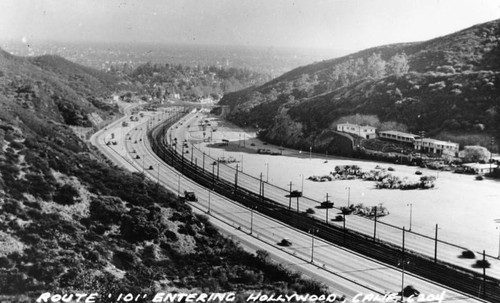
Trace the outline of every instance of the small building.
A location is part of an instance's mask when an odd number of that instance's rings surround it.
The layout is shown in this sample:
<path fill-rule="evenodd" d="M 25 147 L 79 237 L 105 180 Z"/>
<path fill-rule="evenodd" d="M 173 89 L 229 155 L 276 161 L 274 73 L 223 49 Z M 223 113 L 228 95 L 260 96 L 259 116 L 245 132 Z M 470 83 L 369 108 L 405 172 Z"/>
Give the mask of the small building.
<path fill-rule="evenodd" d="M 414 148 L 417 150 L 422 150 L 426 152 L 443 155 L 457 156 L 459 151 L 459 143 L 449 142 L 428 138 L 421 138 L 414 141 Z"/>
<path fill-rule="evenodd" d="M 364 126 L 362 126 L 355 124 L 346 123 L 342 123 L 337 125 L 337 131 L 342 132 L 344 132 L 354 134 L 364 138 L 369 139 L 375 138 L 377 137 L 376 132 L 376 128 L 368 125 Z"/>
<path fill-rule="evenodd" d="M 467 164 L 462 164 L 463 167 L 470 171 L 472 171 L 476 174 L 486 174 L 491 172 L 489 171 L 492 171 L 497 168 L 497 165 L 493 164 L 494 163 L 489 164 L 471 163 L 465 163 Z"/>
<path fill-rule="evenodd" d="M 404 143 L 408 143 L 413 145 L 415 141 L 416 140 L 420 138 L 418 135 L 396 131 L 388 130 L 390 131 L 380 131 L 379 130 L 378 135 L 380 138 L 390 140 Z"/>

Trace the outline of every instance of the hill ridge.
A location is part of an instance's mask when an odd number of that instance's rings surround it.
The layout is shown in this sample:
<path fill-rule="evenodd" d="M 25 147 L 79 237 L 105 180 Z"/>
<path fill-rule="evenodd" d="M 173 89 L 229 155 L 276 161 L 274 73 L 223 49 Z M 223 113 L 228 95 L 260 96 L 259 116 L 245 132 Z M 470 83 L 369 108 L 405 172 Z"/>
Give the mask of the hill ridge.
<path fill-rule="evenodd" d="M 331 59 L 296 68 L 258 87 L 225 95 L 220 104 L 230 105 L 231 112 L 227 118 L 239 125 L 251 125 L 259 128 L 263 137 L 269 140 L 275 140 L 294 146 L 309 144 L 341 118 L 357 114 L 374 116 L 382 123 L 396 123 L 412 132 L 424 131 L 443 139 L 454 140 L 457 136 L 470 135 L 474 140 L 461 140 L 461 144 L 487 144 L 491 135 L 500 138 L 500 104 L 496 97 L 500 88 L 498 72 L 500 68 L 500 19 L 469 27 L 451 34 L 419 42 L 389 44 L 370 48 L 338 58 Z M 282 131 L 287 128 L 294 132 Z"/>

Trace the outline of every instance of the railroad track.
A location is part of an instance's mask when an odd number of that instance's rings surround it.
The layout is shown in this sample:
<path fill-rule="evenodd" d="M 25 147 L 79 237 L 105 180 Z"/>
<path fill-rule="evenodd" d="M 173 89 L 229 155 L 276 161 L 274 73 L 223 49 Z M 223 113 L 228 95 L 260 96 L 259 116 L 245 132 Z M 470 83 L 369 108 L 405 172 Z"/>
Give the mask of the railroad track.
<path fill-rule="evenodd" d="M 148 131 L 148 139 L 152 149 L 164 162 L 170 165 L 186 176 L 199 184 L 233 200 L 268 216 L 306 232 L 316 230 L 316 236 L 329 242 L 395 267 L 400 267 L 404 266 L 406 271 L 490 302 L 500 302 L 500 281 L 473 271 L 440 261 L 435 262 L 432 258 L 407 250 L 403 250 L 399 247 L 384 241 L 378 240 L 358 232 L 335 225 L 331 225 L 302 213 L 298 213 L 268 198 L 238 186 L 217 176 L 213 165 L 212 171 L 205 170 L 182 155 L 178 154 L 175 149 L 166 142 L 165 137 L 166 129 L 172 125 L 179 117 L 173 117 L 166 123 Z"/>

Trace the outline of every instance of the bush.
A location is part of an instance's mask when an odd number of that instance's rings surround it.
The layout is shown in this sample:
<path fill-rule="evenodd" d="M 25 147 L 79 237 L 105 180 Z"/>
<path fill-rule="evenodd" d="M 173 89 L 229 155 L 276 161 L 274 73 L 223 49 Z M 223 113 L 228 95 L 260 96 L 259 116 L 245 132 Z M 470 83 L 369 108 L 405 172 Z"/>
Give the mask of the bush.
<path fill-rule="evenodd" d="M 108 197 L 106 196 L 92 199 L 89 210 L 90 210 L 90 217 L 95 220 L 97 220 L 105 224 L 116 224 L 120 222 L 122 216 L 126 211 L 120 199 L 116 197 Z"/>
<path fill-rule="evenodd" d="M 53 198 L 54 202 L 64 205 L 71 205 L 75 204 L 78 200 L 79 196 L 79 192 L 76 188 L 69 184 L 66 184 L 61 187 Z"/>
<path fill-rule="evenodd" d="M 178 238 L 176 233 L 170 230 L 165 230 L 164 233 L 165 237 L 172 242 L 174 242 L 178 240 Z"/>

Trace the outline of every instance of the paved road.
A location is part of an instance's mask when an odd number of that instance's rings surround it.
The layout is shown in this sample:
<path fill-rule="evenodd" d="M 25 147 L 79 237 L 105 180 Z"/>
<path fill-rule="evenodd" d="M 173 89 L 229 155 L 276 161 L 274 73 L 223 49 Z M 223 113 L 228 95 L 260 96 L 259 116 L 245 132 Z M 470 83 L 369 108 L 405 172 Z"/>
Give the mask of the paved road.
<path fill-rule="evenodd" d="M 243 246 L 252 250 L 263 249 L 269 251 L 274 259 L 292 268 L 297 269 L 307 275 L 324 282 L 336 293 L 344 294 L 350 299 L 360 293 L 366 294 L 373 293 L 383 294 L 387 291 L 399 291 L 403 276 L 401 270 L 387 267 L 377 262 L 328 244 L 308 234 L 292 229 L 274 220 L 262 216 L 213 193 L 183 178 L 180 174 L 161 162 L 153 152 L 148 144 L 145 134 L 147 120 L 143 119 L 127 128 L 123 128 L 120 120 L 94 136 L 91 141 L 107 156 L 116 163 L 131 170 L 140 171 L 144 170 L 151 179 L 157 180 L 173 192 L 182 192 L 186 189 L 195 191 L 200 202 L 193 204 L 195 210 L 206 213 L 210 204 L 210 212 L 211 222 L 226 233 L 231 234 L 238 239 Z M 415 285 L 423 294 L 440 294 L 445 288 L 423 280 L 419 278 L 405 274 L 405 285 Z M 445 289 L 445 302 L 480 302 L 465 295 Z M 293 244 L 289 247 L 281 247 L 276 244 L 284 238 L 289 238 Z M 118 145 L 105 145 L 105 140 L 110 137 L 114 132 Z M 314 257 L 311 263 L 313 242 L 314 240 Z M 140 155 L 140 159 L 135 159 L 136 155 Z M 148 170 L 149 166 L 153 166 L 153 170 Z M 121 132 L 121 137 L 116 136 Z"/>
<path fill-rule="evenodd" d="M 184 118 L 171 129 L 167 136 L 169 138 L 177 138 L 178 142 L 190 141 L 189 148 L 184 148 L 184 152 L 188 151 L 188 154 L 184 154 L 187 161 L 192 159 L 197 159 L 198 166 L 202 167 L 205 162 L 204 170 L 212 170 L 211 163 L 208 156 L 211 150 L 203 145 L 195 144 L 200 142 L 200 138 L 192 138 L 189 133 L 189 127 L 198 125 L 200 121 L 205 119 L 205 116 L 197 113 L 193 113 Z M 370 236 L 376 235 L 377 239 L 389 242 L 399 246 L 402 246 L 402 231 L 394 228 L 387 225 L 378 223 L 375 230 L 375 222 L 359 216 L 351 215 L 346 217 L 346 228 L 354 230 Z M 475 262 L 475 260 L 457 258 L 465 248 L 461 248 L 443 244 L 438 242 L 437 251 L 439 260 L 481 273 L 483 269 L 471 267 L 471 262 Z M 431 238 L 424 238 L 408 232 L 406 232 L 405 239 L 405 248 L 425 255 L 434 258 L 435 246 L 435 241 Z M 255 193 L 259 193 L 259 176 L 249 176 L 245 174 L 238 173 L 238 185 Z M 283 190 L 273 186 L 269 186 L 264 182 L 264 188 L 265 196 L 275 201 L 288 206 L 290 202 L 289 198 L 285 197 Z M 298 210 L 303 213 L 306 209 L 311 208 L 315 210 L 314 216 L 321 220 L 326 220 L 326 209 L 317 209 L 318 204 L 310 199 L 299 198 Z M 235 182 L 235 164 L 227 165 L 221 163 L 219 166 L 219 177 L 230 182 Z M 493 266 L 487 270 L 487 275 L 493 277 L 500 279 L 500 260 L 491 258 L 487 259 Z M 334 209 L 330 209 L 328 215 L 329 219 L 333 218 L 339 210 Z M 292 197 L 292 209 L 297 209 L 297 199 Z M 177 144 L 177 152 L 182 153 L 181 144 Z M 343 222 L 334 222 L 327 220 L 331 224 L 336 224 L 340 226 Z M 195 148 L 192 148 L 194 142 Z M 219 128 L 218 132 L 222 132 Z M 201 160 L 205 157 L 205 161 Z"/>

